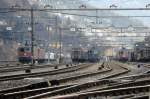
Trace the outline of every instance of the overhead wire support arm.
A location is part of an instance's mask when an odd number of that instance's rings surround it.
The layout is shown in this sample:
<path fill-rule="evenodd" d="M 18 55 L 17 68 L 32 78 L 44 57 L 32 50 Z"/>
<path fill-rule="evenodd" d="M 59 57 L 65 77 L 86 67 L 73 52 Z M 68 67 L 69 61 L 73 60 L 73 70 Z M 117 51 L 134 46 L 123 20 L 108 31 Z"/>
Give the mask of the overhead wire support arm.
<path fill-rule="evenodd" d="M 92 8 L 78 9 L 80 8 L 74 9 L 56 9 L 52 8 L 48 9 L 40 9 L 36 8 L 38 9 L 33 9 L 35 11 L 74 11 L 72 10 L 79 11 L 93 11 L 98 10 L 96 11 L 101 10 L 150 10 L 150 8 Z M 29 8 L 0 8 L 0 10 L 1 10 L 5 11 L 3 10 L 13 11 L 11 10 L 16 11 L 28 11 L 32 10 Z"/>

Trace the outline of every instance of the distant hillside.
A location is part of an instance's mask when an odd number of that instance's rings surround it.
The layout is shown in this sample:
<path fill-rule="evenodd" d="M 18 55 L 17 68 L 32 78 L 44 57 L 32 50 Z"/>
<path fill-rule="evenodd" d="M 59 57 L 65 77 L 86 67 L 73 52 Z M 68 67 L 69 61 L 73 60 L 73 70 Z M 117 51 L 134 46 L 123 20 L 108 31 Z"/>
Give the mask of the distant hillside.
<path fill-rule="evenodd" d="M 0 7 L 2 8 L 6 8 L 11 7 L 15 5 L 19 5 L 23 7 L 27 7 L 26 8 L 30 7 L 28 0 L 0 0 Z"/>

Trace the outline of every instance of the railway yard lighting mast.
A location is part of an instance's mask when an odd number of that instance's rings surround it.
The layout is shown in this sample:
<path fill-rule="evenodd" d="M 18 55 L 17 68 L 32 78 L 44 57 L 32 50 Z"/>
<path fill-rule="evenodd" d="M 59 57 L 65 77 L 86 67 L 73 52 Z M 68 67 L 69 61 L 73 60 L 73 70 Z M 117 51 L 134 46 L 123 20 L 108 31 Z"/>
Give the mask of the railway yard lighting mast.
<path fill-rule="evenodd" d="M 48 39 L 48 47 L 47 48 L 51 47 L 50 40 L 50 35 L 51 37 L 50 32 L 52 31 L 52 27 L 49 25 L 47 26 L 48 36 L 49 36 Z M 45 4 L 44 9 L 52 9 L 54 7 L 50 5 L 46 5 Z M 50 50 L 48 48 L 48 65 L 50 62 Z"/>
<path fill-rule="evenodd" d="M 48 35 L 48 47 L 47 45 L 48 51 L 48 63 L 50 63 L 50 51 L 49 49 L 50 45 L 49 47 L 50 43 L 50 32 L 52 31 L 52 27 L 48 25 L 47 27 Z"/>
<path fill-rule="evenodd" d="M 31 17 L 31 49 L 32 57 L 32 61 L 31 65 L 34 65 L 34 11 L 32 5 L 31 7 L 31 11 L 30 9 Z"/>
<path fill-rule="evenodd" d="M 61 13 L 57 13 L 56 18 L 56 25 L 55 23 L 56 33 L 60 32 L 59 33 L 59 55 L 58 53 L 59 57 L 58 59 L 59 63 L 59 65 L 62 61 L 62 56 L 61 58 L 62 50 L 62 23 L 61 25 L 62 21 L 61 18 L 62 14 Z"/>

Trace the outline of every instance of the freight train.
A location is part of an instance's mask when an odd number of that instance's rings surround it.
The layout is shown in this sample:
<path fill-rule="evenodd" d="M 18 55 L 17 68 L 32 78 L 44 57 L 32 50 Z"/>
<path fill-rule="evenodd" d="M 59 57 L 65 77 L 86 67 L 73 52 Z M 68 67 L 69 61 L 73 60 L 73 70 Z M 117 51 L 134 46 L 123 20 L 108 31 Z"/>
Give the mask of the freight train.
<path fill-rule="evenodd" d="M 116 59 L 123 62 L 130 61 L 134 61 L 135 59 L 134 51 L 130 49 L 129 49 L 124 48 L 120 49 L 116 55 Z"/>
<path fill-rule="evenodd" d="M 150 61 L 150 46 L 148 42 L 139 42 L 135 44 L 134 50 L 135 56 L 137 61 L 140 61 L 145 62 Z"/>
<path fill-rule="evenodd" d="M 82 62 L 80 63 L 87 62 L 98 62 L 99 60 L 99 55 L 95 48 L 93 48 L 86 50 L 82 48 L 73 48 L 71 52 L 71 56 L 72 62 Z"/>
<path fill-rule="evenodd" d="M 123 48 L 122 49 L 118 51 L 116 58 L 116 59 L 120 61 L 125 61 L 123 62 L 128 61 L 135 61 L 146 62 L 150 61 L 150 46 L 148 42 L 139 42 L 134 45 L 134 49 L 132 51 L 127 49 Z"/>

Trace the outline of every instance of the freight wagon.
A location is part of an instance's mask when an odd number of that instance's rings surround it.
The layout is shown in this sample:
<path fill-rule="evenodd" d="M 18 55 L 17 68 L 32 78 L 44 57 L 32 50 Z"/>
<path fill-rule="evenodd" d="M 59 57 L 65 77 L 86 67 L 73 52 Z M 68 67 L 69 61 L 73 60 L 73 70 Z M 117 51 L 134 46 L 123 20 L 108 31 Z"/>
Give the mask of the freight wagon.
<path fill-rule="evenodd" d="M 82 48 L 73 48 L 71 54 L 72 63 L 73 62 L 98 62 L 99 61 L 99 57 L 98 52 L 94 51 L 96 50 L 92 48 L 87 50 L 86 50 Z"/>

